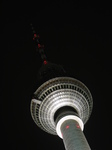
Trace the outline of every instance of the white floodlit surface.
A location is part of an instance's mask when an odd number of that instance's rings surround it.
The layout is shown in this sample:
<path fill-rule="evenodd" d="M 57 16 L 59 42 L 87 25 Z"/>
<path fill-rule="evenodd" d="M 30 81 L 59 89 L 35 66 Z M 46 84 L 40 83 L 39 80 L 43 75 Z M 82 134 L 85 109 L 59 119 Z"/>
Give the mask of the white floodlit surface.
<path fill-rule="evenodd" d="M 59 120 L 56 126 L 56 130 L 59 137 L 62 138 L 64 138 L 62 136 L 61 129 L 61 125 L 62 125 L 64 121 L 71 119 L 77 121 L 78 122 L 81 129 L 83 132 L 84 125 L 82 121 L 79 117 L 72 115 L 68 115 L 64 117 Z"/>
<path fill-rule="evenodd" d="M 65 106 L 69 106 L 73 108 L 77 111 L 79 117 L 85 125 L 91 114 L 93 105 L 92 97 L 90 92 L 86 86 L 81 82 L 80 81 L 70 77 L 58 77 L 49 80 L 41 85 L 34 93 L 35 97 L 31 102 L 31 114 L 34 121 L 37 125 L 38 126 L 45 131 L 52 134 L 57 134 L 56 129 L 56 125 L 54 120 L 54 116 L 57 110 Z"/>

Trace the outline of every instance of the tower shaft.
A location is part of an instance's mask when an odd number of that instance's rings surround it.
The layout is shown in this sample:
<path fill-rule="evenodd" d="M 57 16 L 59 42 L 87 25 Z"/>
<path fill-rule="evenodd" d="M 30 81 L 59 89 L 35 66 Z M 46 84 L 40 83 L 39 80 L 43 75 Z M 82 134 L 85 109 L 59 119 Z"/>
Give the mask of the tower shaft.
<path fill-rule="evenodd" d="M 61 132 L 63 139 L 64 145 L 66 150 L 91 150 L 85 137 L 82 130 L 81 130 L 80 126 L 77 121 L 70 119 L 65 121 L 64 121 L 61 126 Z"/>

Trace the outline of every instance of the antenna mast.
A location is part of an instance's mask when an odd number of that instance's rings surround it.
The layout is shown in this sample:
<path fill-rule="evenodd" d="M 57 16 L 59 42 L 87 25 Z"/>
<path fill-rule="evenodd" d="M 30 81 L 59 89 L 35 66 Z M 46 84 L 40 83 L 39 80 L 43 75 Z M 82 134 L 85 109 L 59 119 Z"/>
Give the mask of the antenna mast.
<path fill-rule="evenodd" d="M 35 41 L 36 45 L 36 51 L 40 53 L 41 58 L 44 64 L 47 64 L 47 58 L 44 51 L 44 45 L 40 43 L 39 38 L 40 40 L 40 38 L 39 34 L 35 33 L 37 32 L 35 31 L 33 26 L 31 22 L 30 26 L 31 24 L 31 28 L 33 33 L 33 41 Z"/>

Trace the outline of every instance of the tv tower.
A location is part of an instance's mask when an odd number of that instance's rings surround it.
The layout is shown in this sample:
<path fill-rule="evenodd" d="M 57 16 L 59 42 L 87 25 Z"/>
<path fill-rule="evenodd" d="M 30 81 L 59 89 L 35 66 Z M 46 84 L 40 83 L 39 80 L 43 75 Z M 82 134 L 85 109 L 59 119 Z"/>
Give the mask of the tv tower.
<path fill-rule="evenodd" d="M 59 65 L 58 65 L 48 62 L 44 52 L 44 46 L 40 44 L 39 40 L 39 36 L 35 33 L 33 26 L 32 27 L 32 28 L 34 36 L 33 38 L 36 43 L 38 52 L 40 53 L 43 62 L 42 66 L 39 71 L 39 80 L 40 85 L 34 93 L 32 98 L 30 107 L 31 111 L 31 115 L 34 121 L 37 125 L 39 127 L 43 130 L 51 134 L 56 135 L 63 139 L 64 145 L 66 150 L 89 150 L 91 149 L 89 145 L 83 132 L 84 126 L 84 125 L 88 120 L 91 114 L 93 106 L 93 103 L 92 96 L 89 90 L 83 83 L 76 79 L 72 77 L 67 76 L 66 73 L 63 68 Z"/>

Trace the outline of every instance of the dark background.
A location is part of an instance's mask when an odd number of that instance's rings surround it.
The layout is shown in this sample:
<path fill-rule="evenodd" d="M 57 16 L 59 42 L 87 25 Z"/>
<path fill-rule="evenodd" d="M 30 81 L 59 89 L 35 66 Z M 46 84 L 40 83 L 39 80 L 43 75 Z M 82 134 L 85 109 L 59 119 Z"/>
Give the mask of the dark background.
<path fill-rule="evenodd" d="M 88 87 L 92 94 L 94 105 L 92 114 L 84 129 L 84 133 L 92 150 L 106 149 L 111 150 L 111 110 L 111 91 L 112 78 L 111 80 L 112 72 L 112 51 L 111 53 L 112 46 L 111 42 L 112 38 L 112 26 L 111 5 L 105 1 L 100 3 L 73 1 L 64 2 L 58 1 L 42 1 L 3 1 L 0 6 L 1 12 L 1 49 L 1 58 L 2 62 L 1 69 L 1 84 L 2 82 L 1 105 L 2 114 L 1 121 L 1 145 L 2 149 L 21 150 L 19 149 L 31 150 L 36 149 L 40 150 L 47 149 L 52 149 L 65 150 L 62 140 L 57 136 L 50 135 L 39 129 L 33 121 L 30 114 L 30 103 L 32 95 L 35 90 L 36 84 L 37 73 L 42 63 L 40 56 L 35 50 L 35 46 L 32 39 L 33 37 L 32 31 L 30 25 L 31 22 L 39 34 L 45 47 L 45 52 L 49 61 L 63 66 L 68 73 L 81 81 Z"/>

